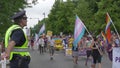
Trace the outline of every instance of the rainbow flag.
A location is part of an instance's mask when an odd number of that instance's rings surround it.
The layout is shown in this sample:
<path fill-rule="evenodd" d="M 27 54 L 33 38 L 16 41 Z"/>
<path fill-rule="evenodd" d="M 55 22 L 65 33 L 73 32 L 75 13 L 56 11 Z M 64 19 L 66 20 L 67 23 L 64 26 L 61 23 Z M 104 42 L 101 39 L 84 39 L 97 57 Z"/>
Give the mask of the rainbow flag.
<path fill-rule="evenodd" d="M 107 24 L 105 30 L 107 41 L 110 42 L 111 36 L 110 23 L 111 25 L 112 21 L 108 13 L 106 15 L 106 22 Z"/>
<path fill-rule="evenodd" d="M 80 17 L 76 16 L 75 26 L 74 31 L 74 40 L 73 45 L 75 50 L 77 47 L 78 42 L 80 41 L 83 36 L 85 32 L 85 27 L 83 23 L 79 18 Z"/>
<path fill-rule="evenodd" d="M 105 33 L 107 31 L 110 26 L 110 25 L 112 22 L 112 21 L 108 13 L 106 15 L 106 20 L 107 26 L 106 24 Z"/>

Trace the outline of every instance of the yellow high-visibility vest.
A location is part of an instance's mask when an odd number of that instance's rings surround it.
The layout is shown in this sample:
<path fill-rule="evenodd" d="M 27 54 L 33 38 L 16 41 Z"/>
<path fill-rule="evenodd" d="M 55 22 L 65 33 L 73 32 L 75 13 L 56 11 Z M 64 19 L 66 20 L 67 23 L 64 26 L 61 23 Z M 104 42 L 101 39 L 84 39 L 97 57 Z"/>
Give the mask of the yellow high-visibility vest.
<path fill-rule="evenodd" d="M 28 39 L 26 35 L 25 36 L 25 32 L 24 35 L 26 40 L 24 44 L 20 47 L 14 47 L 11 53 L 10 54 L 10 59 L 8 60 L 11 60 L 13 56 L 13 54 L 18 54 L 22 56 L 30 56 L 30 53 L 28 51 Z M 7 31 L 5 35 L 5 48 L 7 48 L 10 40 L 10 36 L 13 30 L 18 29 L 23 29 L 18 25 L 12 25 Z M 24 31 L 23 30 L 23 32 L 24 32 Z"/>

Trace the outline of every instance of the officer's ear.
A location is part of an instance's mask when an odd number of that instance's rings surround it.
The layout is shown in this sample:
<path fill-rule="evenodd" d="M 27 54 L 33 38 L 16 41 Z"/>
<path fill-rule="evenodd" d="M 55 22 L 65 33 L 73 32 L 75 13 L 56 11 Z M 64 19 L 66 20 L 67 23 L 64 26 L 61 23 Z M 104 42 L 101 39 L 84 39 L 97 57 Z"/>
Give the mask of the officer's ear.
<path fill-rule="evenodd" d="M 17 19 L 12 20 L 17 24 L 21 22 L 21 19 L 19 18 Z"/>

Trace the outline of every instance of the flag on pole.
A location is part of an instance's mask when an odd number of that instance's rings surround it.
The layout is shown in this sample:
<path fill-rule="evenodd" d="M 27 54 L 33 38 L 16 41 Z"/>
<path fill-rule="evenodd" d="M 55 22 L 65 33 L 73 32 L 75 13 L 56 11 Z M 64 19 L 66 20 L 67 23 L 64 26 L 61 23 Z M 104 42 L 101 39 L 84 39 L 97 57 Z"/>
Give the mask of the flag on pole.
<path fill-rule="evenodd" d="M 107 31 L 110 26 L 112 22 L 112 21 L 108 13 L 106 15 L 106 20 L 107 26 L 106 24 L 105 33 Z"/>
<path fill-rule="evenodd" d="M 107 23 L 105 31 L 106 33 L 106 37 L 108 42 L 110 42 L 111 36 L 110 23 L 111 25 L 112 21 L 108 13 L 106 15 L 106 23 Z"/>
<path fill-rule="evenodd" d="M 83 23 L 79 18 L 80 17 L 76 16 L 75 26 L 74 31 L 74 40 L 73 45 L 75 50 L 77 47 L 78 42 L 80 41 L 83 36 L 85 32 L 85 27 Z"/>
<path fill-rule="evenodd" d="M 37 33 L 35 33 L 35 35 L 34 39 L 35 37 L 34 42 L 34 49 L 38 49 L 39 44 L 38 39 L 39 41 L 39 37 Z"/>
<path fill-rule="evenodd" d="M 44 34 L 45 28 L 45 24 L 43 24 L 40 30 L 38 35 L 40 36 L 43 32 Z"/>
<path fill-rule="evenodd" d="M 39 37 L 37 33 L 35 33 L 35 43 L 38 42 Z"/>

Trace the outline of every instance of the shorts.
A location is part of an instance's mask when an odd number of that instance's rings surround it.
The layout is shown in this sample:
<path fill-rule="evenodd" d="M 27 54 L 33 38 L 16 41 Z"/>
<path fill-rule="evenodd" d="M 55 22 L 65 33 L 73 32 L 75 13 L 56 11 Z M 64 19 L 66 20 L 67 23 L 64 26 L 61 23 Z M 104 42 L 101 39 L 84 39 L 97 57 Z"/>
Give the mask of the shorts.
<path fill-rule="evenodd" d="M 88 50 L 86 51 L 87 57 L 90 57 L 92 55 L 92 51 L 90 50 Z"/>
<path fill-rule="evenodd" d="M 93 62 L 94 64 L 99 63 L 101 63 L 102 56 L 100 55 L 98 56 L 93 56 Z"/>
<path fill-rule="evenodd" d="M 74 57 L 78 57 L 79 56 L 78 51 L 72 51 L 72 56 Z"/>

